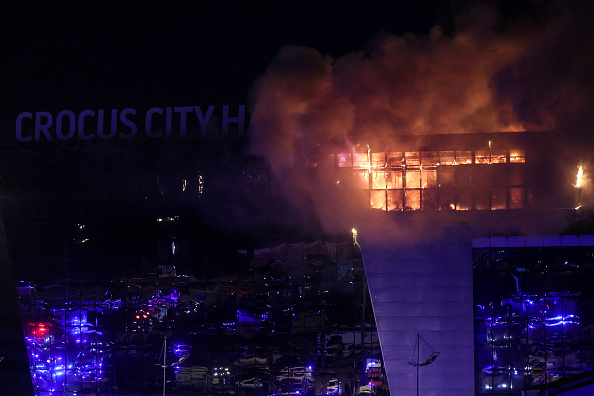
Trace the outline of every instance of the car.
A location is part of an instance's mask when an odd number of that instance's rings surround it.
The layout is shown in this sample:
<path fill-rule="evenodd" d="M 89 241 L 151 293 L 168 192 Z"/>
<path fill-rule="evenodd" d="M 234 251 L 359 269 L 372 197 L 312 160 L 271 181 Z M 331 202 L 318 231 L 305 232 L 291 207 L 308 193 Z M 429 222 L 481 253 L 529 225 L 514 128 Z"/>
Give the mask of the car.
<path fill-rule="evenodd" d="M 356 396 L 374 396 L 375 394 L 375 392 L 371 389 L 367 387 L 362 387 L 357 391 Z"/>
<path fill-rule="evenodd" d="M 340 384 L 341 386 L 339 379 L 335 378 L 331 378 L 333 379 L 328 380 L 326 388 L 326 395 L 340 395 L 341 393 Z"/>
<path fill-rule="evenodd" d="M 254 390 L 258 390 L 263 388 L 263 384 L 256 376 L 252 378 L 241 381 L 241 388 L 247 390 L 247 389 Z"/>
<path fill-rule="evenodd" d="M 295 378 L 286 378 L 281 380 L 277 388 L 273 393 L 273 395 L 278 396 L 290 396 L 307 395 L 311 393 L 312 389 L 311 385 L 308 381 L 304 380 L 300 380 Z"/>

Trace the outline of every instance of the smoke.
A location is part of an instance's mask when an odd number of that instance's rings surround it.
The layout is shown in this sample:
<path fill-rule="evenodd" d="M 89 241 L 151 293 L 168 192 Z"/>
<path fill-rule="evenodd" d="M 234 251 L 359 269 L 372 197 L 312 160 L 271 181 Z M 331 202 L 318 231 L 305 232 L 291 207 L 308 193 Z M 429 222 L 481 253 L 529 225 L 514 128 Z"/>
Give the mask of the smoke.
<path fill-rule="evenodd" d="M 590 144 L 588 137 L 594 113 L 590 111 L 592 96 L 593 45 L 592 6 L 565 2 L 541 5 L 530 2 L 529 12 L 515 14 L 513 19 L 493 7 L 483 4 L 465 9 L 457 19 L 457 29 L 449 36 L 436 26 L 426 36 L 379 34 L 365 49 L 334 59 L 312 48 L 289 46 L 282 48 L 263 75 L 254 84 L 251 104 L 253 133 L 252 152 L 265 158 L 274 169 L 292 166 L 315 166 L 330 153 L 362 151 L 363 147 L 397 147 L 399 136 L 462 133 L 536 130 L 553 130 L 566 139 Z M 329 203 L 313 192 L 315 183 L 331 183 L 322 176 L 322 180 L 292 179 L 286 188 L 289 201 L 311 199 L 319 214 L 331 206 L 337 213 L 336 202 Z M 351 202 L 343 202 L 343 211 L 356 212 Z M 334 218 L 328 223 L 342 223 L 341 219 Z"/>
<path fill-rule="evenodd" d="M 590 2 L 572 1 L 554 5 L 549 8 L 552 15 L 546 27 L 530 37 L 524 50 L 496 72 L 492 77 L 494 92 L 499 101 L 511 104 L 513 111 L 521 122 L 536 124 L 544 123 L 548 120 L 554 120 L 554 130 L 564 139 L 572 144 L 571 151 L 581 148 L 592 149 L 591 129 L 594 119 L 592 108 L 594 89 L 594 79 L 592 75 L 594 68 L 594 27 L 591 22 L 594 15 L 594 6 Z"/>

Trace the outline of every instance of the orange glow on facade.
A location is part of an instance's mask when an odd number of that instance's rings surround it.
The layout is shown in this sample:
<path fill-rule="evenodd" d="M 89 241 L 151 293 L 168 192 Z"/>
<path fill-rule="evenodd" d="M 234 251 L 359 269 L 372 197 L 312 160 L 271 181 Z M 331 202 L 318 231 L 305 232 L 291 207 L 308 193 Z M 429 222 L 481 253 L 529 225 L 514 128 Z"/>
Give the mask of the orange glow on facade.
<path fill-rule="evenodd" d="M 331 155 L 335 168 L 352 168 L 352 186 L 358 190 L 368 191 L 368 204 L 370 208 L 386 211 L 449 210 L 463 211 L 472 210 L 500 210 L 524 208 L 526 199 L 524 171 L 521 165 L 525 163 L 525 153 L 523 149 L 507 149 L 493 148 L 490 140 L 488 149 L 437 151 L 429 151 L 373 152 L 368 144 L 365 152 Z M 500 179 L 491 186 L 485 185 L 485 178 L 497 178 L 498 174 Z"/>

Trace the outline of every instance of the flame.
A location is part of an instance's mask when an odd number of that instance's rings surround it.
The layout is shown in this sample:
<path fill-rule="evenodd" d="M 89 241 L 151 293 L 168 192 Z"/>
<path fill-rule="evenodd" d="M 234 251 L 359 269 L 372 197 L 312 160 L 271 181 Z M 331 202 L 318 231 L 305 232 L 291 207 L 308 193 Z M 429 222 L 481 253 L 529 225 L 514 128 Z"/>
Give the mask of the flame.
<path fill-rule="evenodd" d="M 578 168 L 578 170 L 576 180 L 576 188 L 580 188 L 582 187 L 583 177 L 583 168 L 581 164 Z"/>

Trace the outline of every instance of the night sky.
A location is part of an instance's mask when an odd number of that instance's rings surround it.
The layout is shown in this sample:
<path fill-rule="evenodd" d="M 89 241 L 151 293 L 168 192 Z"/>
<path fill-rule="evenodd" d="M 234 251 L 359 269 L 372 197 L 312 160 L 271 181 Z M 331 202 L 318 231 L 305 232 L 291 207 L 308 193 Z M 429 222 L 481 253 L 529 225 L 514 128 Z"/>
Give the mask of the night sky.
<path fill-rule="evenodd" d="M 139 2 L 111 4 L 102 2 L 85 3 L 13 5 L 2 12 L 3 45 L 2 87 L 11 118 L 19 111 L 38 111 L 45 109 L 105 108 L 123 106 L 242 104 L 247 102 L 248 91 L 255 78 L 263 72 L 282 45 L 301 45 L 314 48 L 333 57 L 339 57 L 353 50 L 360 50 L 376 35 L 383 31 L 395 34 L 426 33 L 434 24 L 441 24 L 450 30 L 452 26 L 451 9 L 459 7 L 446 1 L 425 0 L 346 5 L 342 2 L 239 2 L 235 1 L 195 2 Z"/>
<path fill-rule="evenodd" d="M 16 114 L 25 111 L 77 110 L 98 108 L 196 105 L 249 104 L 250 89 L 257 77 L 262 75 L 283 46 L 296 45 L 314 49 L 336 60 L 350 53 L 369 49 L 380 35 L 411 36 L 423 41 L 435 26 L 439 26 L 447 38 L 468 30 L 475 36 L 490 34 L 519 36 L 531 32 L 543 32 L 556 24 L 561 25 L 547 47 L 541 41 L 529 43 L 534 48 L 515 64 L 519 69 L 499 76 L 493 88 L 501 98 L 521 90 L 529 93 L 516 98 L 516 111 L 531 124 L 542 121 L 532 102 L 545 96 L 541 107 L 548 111 L 556 105 L 557 94 L 542 92 L 554 75 L 564 87 L 577 84 L 573 75 L 589 75 L 592 32 L 585 24 L 567 22 L 575 18 L 587 20 L 593 9 L 586 1 L 558 2 L 542 0 L 504 1 L 418 0 L 391 2 L 256 2 L 219 1 L 213 2 L 139 2 L 110 4 L 104 2 L 53 4 L 22 1 L 6 7 L 0 16 L 3 62 L 1 67 L 0 82 L 4 98 L 1 119 L 3 134 L 13 133 Z M 578 55 L 589 60 L 572 66 L 565 63 Z M 539 78 L 528 87 L 522 81 Z M 591 79 L 585 83 L 588 90 L 592 83 Z M 530 70 L 535 63 L 542 67 Z"/>

